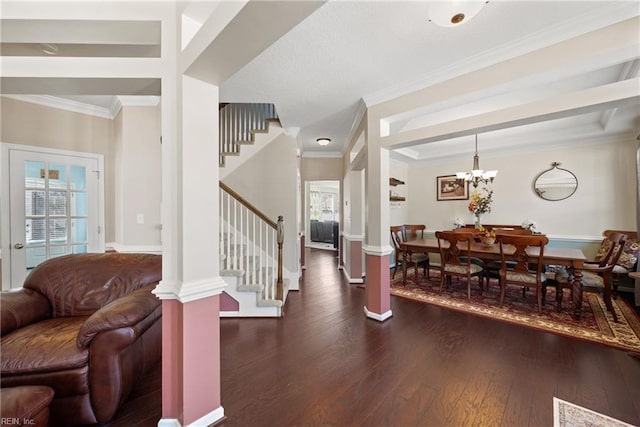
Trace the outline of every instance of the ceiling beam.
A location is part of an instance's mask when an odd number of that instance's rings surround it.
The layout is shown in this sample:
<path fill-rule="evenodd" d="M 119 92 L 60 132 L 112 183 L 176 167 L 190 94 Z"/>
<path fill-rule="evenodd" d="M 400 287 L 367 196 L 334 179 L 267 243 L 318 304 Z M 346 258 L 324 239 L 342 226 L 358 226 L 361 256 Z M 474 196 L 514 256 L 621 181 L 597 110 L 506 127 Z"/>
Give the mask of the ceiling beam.
<path fill-rule="evenodd" d="M 478 133 L 483 133 L 518 126 L 577 115 L 640 102 L 640 79 L 636 78 L 597 87 L 560 95 L 508 108 L 493 111 L 440 123 L 380 138 L 381 146 L 389 148 L 397 148 L 406 147 Z"/>
<path fill-rule="evenodd" d="M 192 62 L 183 63 L 186 75 L 219 85 L 236 72 L 325 3 L 324 1 L 249 1 L 216 36 L 213 31 L 208 34 L 209 38 L 213 37 L 202 51 Z M 202 41 L 196 35 L 193 42 L 202 45 Z M 208 29 L 206 23 L 202 29 Z"/>

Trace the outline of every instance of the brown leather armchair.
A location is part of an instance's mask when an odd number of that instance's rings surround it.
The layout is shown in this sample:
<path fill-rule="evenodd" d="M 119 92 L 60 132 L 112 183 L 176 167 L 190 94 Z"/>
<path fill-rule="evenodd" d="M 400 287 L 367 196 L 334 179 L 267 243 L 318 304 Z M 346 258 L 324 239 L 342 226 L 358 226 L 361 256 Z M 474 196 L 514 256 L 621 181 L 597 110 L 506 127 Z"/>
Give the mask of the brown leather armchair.
<path fill-rule="evenodd" d="M 159 360 L 161 355 L 161 302 L 151 292 L 161 278 L 161 256 L 148 254 L 75 254 L 50 259 L 38 265 L 27 277 L 22 289 L 0 293 L 1 331 L 1 361 L 0 386 L 7 387 L 30 385 L 45 385 L 54 389 L 56 395 L 50 406 L 50 426 L 68 426 L 106 422 L 111 419 L 141 376 Z"/>

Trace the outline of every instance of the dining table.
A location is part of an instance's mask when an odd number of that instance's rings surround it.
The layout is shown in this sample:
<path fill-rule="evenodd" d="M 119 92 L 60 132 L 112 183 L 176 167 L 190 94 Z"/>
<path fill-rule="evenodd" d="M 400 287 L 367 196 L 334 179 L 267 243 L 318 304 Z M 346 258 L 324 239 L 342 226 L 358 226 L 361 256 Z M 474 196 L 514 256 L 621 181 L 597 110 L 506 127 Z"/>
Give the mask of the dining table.
<path fill-rule="evenodd" d="M 587 259 L 582 250 L 575 248 L 545 246 L 543 250 L 543 261 L 545 265 L 557 265 L 571 268 L 573 277 L 572 286 L 572 316 L 578 320 L 582 315 L 582 296 L 583 292 L 582 275 L 584 264 Z M 438 239 L 433 238 L 404 241 L 400 246 L 403 253 L 403 282 L 406 283 L 408 261 L 413 253 L 439 253 Z M 474 241 L 470 247 L 471 256 L 490 261 L 501 260 L 499 243 L 489 244 Z M 531 247 L 527 249 L 528 255 L 536 258 L 539 254 L 540 247 Z M 505 254 L 511 254 L 515 251 L 515 247 L 505 244 Z M 460 249 L 466 251 L 467 247 L 465 242 L 458 243 Z M 442 241 L 443 246 L 448 248 L 448 242 Z"/>

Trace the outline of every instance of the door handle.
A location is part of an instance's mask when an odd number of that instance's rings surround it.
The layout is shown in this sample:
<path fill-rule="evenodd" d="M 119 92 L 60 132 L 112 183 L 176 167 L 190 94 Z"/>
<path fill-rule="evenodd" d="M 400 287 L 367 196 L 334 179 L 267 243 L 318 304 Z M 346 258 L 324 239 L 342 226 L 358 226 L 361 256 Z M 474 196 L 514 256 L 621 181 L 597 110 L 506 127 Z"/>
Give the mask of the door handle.
<path fill-rule="evenodd" d="M 15 249 L 20 249 L 24 248 L 24 244 L 20 243 L 16 243 L 14 246 Z"/>

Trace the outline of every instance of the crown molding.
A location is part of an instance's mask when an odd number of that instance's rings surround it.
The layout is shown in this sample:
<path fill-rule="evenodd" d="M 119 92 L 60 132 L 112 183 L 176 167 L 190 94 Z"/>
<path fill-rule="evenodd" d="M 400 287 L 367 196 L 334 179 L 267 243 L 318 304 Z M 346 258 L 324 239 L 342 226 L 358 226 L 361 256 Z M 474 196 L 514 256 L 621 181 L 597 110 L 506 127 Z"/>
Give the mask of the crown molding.
<path fill-rule="evenodd" d="M 367 108 L 443 82 L 496 64 L 552 45 L 617 23 L 639 15 L 639 10 L 636 2 L 621 2 L 621 4 L 611 7 L 607 12 L 595 11 L 577 16 L 570 20 L 558 24 L 547 29 L 479 53 L 447 66 L 407 83 L 393 86 L 363 98 Z"/>
<path fill-rule="evenodd" d="M 118 114 L 123 106 L 157 106 L 160 101 L 160 96 L 114 96 L 111 105 L 107 108 L 84 103 L 69 99 L 48 95 L 1 95 L 4 97 L 45 106 L 107 119 L 113 120 Z"/>
<path fill-rule="evenodd" d="M 1 95 L 4 97 L 21 101 L 69 111 L 113 120 L 115 117 L 110 109 L 95 106 L 63 98 L 47 95 Z"/>

